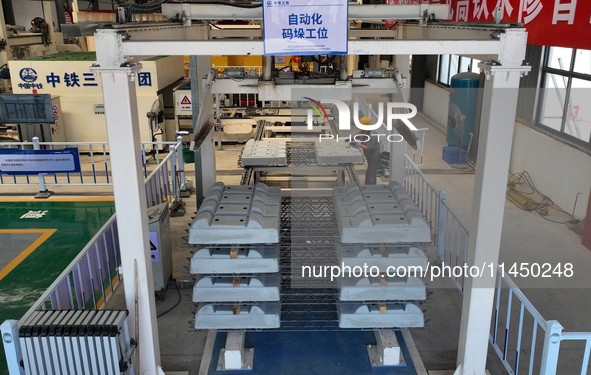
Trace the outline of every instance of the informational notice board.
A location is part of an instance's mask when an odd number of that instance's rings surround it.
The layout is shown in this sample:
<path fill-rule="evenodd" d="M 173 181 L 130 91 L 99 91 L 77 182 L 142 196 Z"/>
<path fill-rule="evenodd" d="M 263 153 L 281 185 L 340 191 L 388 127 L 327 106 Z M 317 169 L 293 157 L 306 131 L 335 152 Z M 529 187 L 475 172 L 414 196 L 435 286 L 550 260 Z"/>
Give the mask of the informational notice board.
<path fill-rule="evenodd" d="M 66 148 L 62 150 L 22 150 L 14 148 L 8 149 L 0 149 L 0 174 L 44 174 L 65 173 L 77 173 L 81 172 L 79 154 L 77 148 Z"/>
<path fill-rule="evenodd" d="M 264 39 L 265 55 L 317 55 L 346 54 L 348 37 L 348 5 L 347 0 L 263 0 Z"/>

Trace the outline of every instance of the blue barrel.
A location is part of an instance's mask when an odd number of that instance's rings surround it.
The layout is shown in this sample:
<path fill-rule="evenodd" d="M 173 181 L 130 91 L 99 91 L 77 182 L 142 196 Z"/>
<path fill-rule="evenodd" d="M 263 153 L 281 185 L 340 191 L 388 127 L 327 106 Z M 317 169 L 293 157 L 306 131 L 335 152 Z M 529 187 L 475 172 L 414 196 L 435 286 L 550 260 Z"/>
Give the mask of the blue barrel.
<path fill-rule="evenodd" d="M 456 105 L 465 117 L 464 124 L 464 132 L 462 138 L 462 147 L 467 148 L 470 138 L 470 133 L 474 133 L 478 96 L 479 78 L 479 74 L 468 72 L 455 74 L 451 79 L 450 86 L 451 84 L 450 102 Z M 448 126 L 446 139 L 449 146 L 457 146 L 459 142 L 459 138 L 454 129 Z"/>

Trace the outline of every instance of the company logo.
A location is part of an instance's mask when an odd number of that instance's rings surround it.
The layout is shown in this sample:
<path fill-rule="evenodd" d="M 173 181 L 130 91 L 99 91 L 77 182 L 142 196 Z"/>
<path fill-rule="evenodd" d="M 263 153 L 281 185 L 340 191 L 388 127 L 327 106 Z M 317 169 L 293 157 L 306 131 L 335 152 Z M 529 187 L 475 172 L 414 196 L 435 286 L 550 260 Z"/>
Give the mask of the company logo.
<path fill-rule="evenodd" d="M 266 6 L 269 7 L 288 7 L 290 4 L 291 3 L 287 0 L 275 0 L 271 1 L 266 1 Z"/>
<path fill-rule="evenodd" d="M 21 79 L 25 82 L 31 83 L 36 81 L 38 76 L 36 71 L 34 69 L 30 68 L 24 68 L 20 70 L 19 75 Z"/>
<path fill-rule="evenodd" d="M 392 130 L 394 120 L 400 120 L 412 131 L 418 130 L 410 121 L 417 113 L 417 109 L 413 104 L 407 103 L 386 103 L 386 114 L 384 117 L 384 103 L 378 103 L 378 116 L 377 120 L 374 124 L 366 125 L 360 123 L 360 117 L 359 110 L 359 106 L 356 101 L 353 106 L 353 113 L 354 111 L 353 121 L 356 127 L 363 131 L 369 131 L 379 129 L 384 123 L 385 116 L 385 124 L 388 131 Z M 313 108 L 322 120 L 326 121 L 327 117 L 326 112 L 321 103 L 326 104 L 332 104 L 338 109 L 339 117 L 339 130 L 351 130 L 351 115 L 349 107 L 345 102 L 334 99 L 323 99 L 317 101 L 307 97 L 303 97 L 313 103 L 307 103 L 312 109 L 309 109 L 307 113 L 307 129 L 312 131 L 314 122 Z"/>

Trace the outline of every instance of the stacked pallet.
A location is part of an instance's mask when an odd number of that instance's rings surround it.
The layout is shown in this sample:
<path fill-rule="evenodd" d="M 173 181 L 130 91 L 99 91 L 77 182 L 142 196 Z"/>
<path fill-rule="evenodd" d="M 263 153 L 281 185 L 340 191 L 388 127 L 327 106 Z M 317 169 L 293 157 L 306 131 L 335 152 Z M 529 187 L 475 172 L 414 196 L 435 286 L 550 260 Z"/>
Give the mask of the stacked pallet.
<path fill-rule="evenodd" d="M 338 306 L 339 328 L 395 328 L 422 327 L 424 323 L 423 313 L 418 302 L 426 299 L 426 288 L 420 277 L 428 266 L 427 257 L 417 244 L 431 241 L 430 229 L 417 208 L 399 184 L 393 183 L 387 185 L 375 185 L 359 186 L 353 184 L 333 189 L 333 203 L 337 220 L 341 244 L 338 249 L 338 261 L 343 270 L 352 270 L 340 279 L 340 302 Z"/>
<path fill-rule="evenodd" d="M 260 183 L 255 186 L 226 186 L 222 183 L 217 183 L 208 192 L 189 231 L 189 243 L 198 247 L 191 260 L 190 271 L 197 276 L 193 292 L 193 301 L 199 305 L 195 318 L 195 329 L 250 329 L 279 328 L 280 322 L 279 286 L 279 234 L 281 203 L 280 188 L 272 188 Z"/>

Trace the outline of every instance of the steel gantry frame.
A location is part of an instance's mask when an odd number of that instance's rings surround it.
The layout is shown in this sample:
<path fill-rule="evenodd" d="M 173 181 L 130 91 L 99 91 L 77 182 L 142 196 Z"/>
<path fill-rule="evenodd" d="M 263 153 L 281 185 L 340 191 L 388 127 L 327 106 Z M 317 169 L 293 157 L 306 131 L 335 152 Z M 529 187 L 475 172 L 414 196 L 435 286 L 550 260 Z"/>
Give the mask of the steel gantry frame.
<path fill-rule="evenodd" d="M 239 55 L 264 55 L 263 39 L 250 36 L 240 39 L 213 39 L 215 35 L 206 23 L 191 25 L 193 20 L 185 19 L 185 25 L 167 24 L 147 26 L 122 25 L 109 29 L 98 30 L 95 34 L 98 65 L 91 69 L 101 75 L 107 128 L 112 160 L 115 202 L 118 218 L 119 239 L 122 250 L 122 271 L 127 283 L 125 296 L 130 315 L 131 336 L 136 338 L 139 344 L 139 373 L 150 375 L 158 373 L 160 360 L 150 259 L 147 254 L 148 238 L 146 219 L 146 198 L 143 186 L 139 137 L 139 120 L 137 116 L 135 80 L 141 65 L 138 61 L 152 55 L 180 55 L 203 56 L 226 54 Z M 480 66 L 486 75 L 482 113 L 468 259 L 468 265 L 498 262 L 505 192 L 505 182 L 509 164 L 520 75 L 530 70 L 524 63 L 527 34 L 523 28 L 515 25 L 483 25 L 431 24 L 424 26 L 402 23 L 398 27 L 395 38 L 348 40 L 349 55 L 426 55 L 453 54 L 472 56 L 495 61 Z M 489 324 L 492 312 L 495 280 L 492 276 L 475 280 L 468 279 L 463 302 L 457 374 L 485 374 L 489 330 Z M 399 5 L 380 8 L 380 19 L 401 19 Z M 418 5 L 413 8 L 405 8 L 405 13 L 414 8 L 415 18 L 420 18 L 422 8 Z M 216 166 L 202 163 L 201 167 L 204 172 Z M 224 14 L 221 8 L 212 4 L 213 11 Z M 401 75 L 408 76 L 407 69 Z"/>

